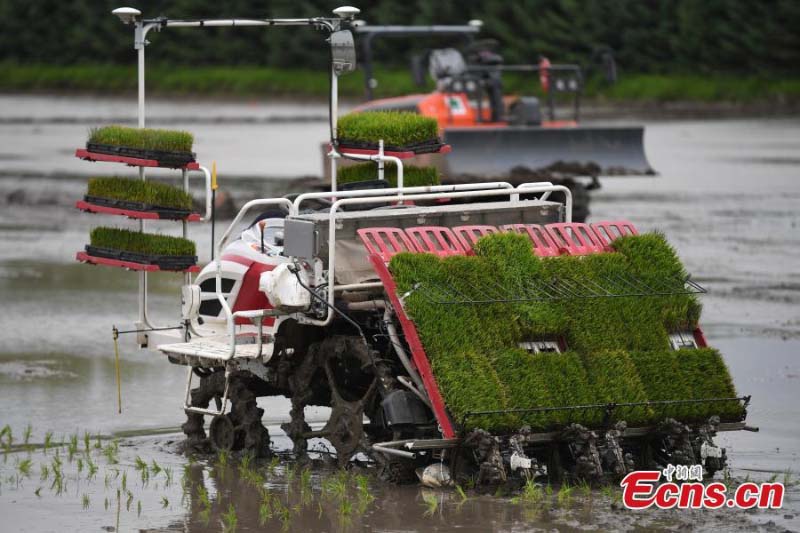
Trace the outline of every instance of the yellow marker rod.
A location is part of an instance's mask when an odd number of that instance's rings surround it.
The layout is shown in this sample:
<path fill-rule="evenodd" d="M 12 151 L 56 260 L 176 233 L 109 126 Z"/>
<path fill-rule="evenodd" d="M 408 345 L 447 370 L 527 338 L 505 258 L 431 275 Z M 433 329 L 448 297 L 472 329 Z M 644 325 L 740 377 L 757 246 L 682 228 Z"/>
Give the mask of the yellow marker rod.
<path fill-rule="evenodd" d="M 211 189 L 215 191 L 218 187 L 217 180 L 217 168 L 216 163 L 214 160 L 212 163 L 211 184 Z"/>
<path fill-rule="evenodd" d="M 120 361 L 118 342 L 119 332 L 115 325 L 112 329 L 115 355 L 115 368 L 117 391 L 118 408 L 118 412 L 120 415 L 122 411 L 121 404 L 121 384 Z"/>

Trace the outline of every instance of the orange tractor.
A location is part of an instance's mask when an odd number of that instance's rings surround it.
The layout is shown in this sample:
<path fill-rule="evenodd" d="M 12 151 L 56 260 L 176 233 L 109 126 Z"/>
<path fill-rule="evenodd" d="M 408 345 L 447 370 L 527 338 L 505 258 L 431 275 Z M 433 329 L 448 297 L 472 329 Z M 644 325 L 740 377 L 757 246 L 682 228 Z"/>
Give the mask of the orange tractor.
<path fill-rule="evenodd" d="M 363 23 L 355 27 L 357 42 L 361 49 L 361 67 L 364 73 L 366 101 L 355 111 L 381 111 L 392 110 L 414 112 L 435 118 L 439 125 L 443 142 L 453 147 L 453 152 L 447 156 L 429 156 L 427 163 L 436 165 L 441 171 L 445 182 L 470 182 L 501 179 L 515 183 L 536 179 L 566 185 L 573 192 L 575 221 L 584 221 L 589 213 L 588 191 L 599 187 L 598 176 L 655 175 L 644 151 L 642 126 L 579 126 L 581 95 L 584 84 L 583 68 L 573 64 L 551 64 L 547 58 L 540 57 L 537 64 L 506 65 L 497 50 L 496 41 L 475 39 L 481 28 L 481 21 L 472 21 L 466 26 L 373 26 Z M 434 92 L 373 100 L 373 92 L 378 84 L 373 71 L 374 43 L 378 37 L 430 38 L 440 37 L 461 39 L 464 43 L 460 47 L 432 48 L 412 57 L 412 73 L 418 85 L 425 85 L 425 70 L 435 82 Z M 537 96 L 504 94 L 503 73 L 535 76 L 545 96 L 544 104 Z M 616 80 L 616 66 L 610 50 L 599 50 L 595 54 L 608 82 Z M 569 104 L 565 117 L 557 116 L 564 104 Z"/>

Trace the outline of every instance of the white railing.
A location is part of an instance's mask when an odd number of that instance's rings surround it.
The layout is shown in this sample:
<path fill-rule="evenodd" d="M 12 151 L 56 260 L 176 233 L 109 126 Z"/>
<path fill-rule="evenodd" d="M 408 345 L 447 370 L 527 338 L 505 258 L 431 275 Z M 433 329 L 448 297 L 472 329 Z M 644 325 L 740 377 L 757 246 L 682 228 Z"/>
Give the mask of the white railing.
<path fill-rule="evenodd" d="M 478 198 L 498 196 L 508 196 L 512 205 L 518 203 L 520 194 L 542 193 L 542 200 L 554 192 L 562 192 L 565 196 L 565 222 L 572 222 L 572 194 L 567 187 L 546 182 L 525 184 L 515 187 L 505 182 L 490 182 L 439 186 L 323 192 L 302 194 L 293 201 L 283 198 L 261 199 L 251 201 L 245 204 L 223 234 L 216 246 L 215 253 L 217 297 L 226 316 L 228 333 L 230 337 L 230 351 L 225 361 L 232 359 L 236 353 L 235 334 L 235 317 L 259 318 L 265 316 L 266 310 L 252 310 L 233 313 L 221 290 L 221 252 L 232 234 L 247 213 L 255 206 L 277 205 L 285 207 L 291 215 L 297 215 L 303 202 L 311 199 L 326 198 L 335 199 L 328 212 L 328 262 L 327 275 L 328 283 L 326 315 L 321 319 L 310 318 L 304 315 L 295 315 L 300 323 L 319 326 L 328 326 L 333 318 L 334 294 L 341 288 L 335 285 L 336 263 L 336 222 L 342 206 L 357 204 L 375 204 L 399 201 L 400 197 L 410 201 L 427 200 Z M 347 284 L 348 289 L 370 289 L 380 286 L 373 283 Z M 368 220 L 369 214 L 365 213 L 364 218 Z"/>

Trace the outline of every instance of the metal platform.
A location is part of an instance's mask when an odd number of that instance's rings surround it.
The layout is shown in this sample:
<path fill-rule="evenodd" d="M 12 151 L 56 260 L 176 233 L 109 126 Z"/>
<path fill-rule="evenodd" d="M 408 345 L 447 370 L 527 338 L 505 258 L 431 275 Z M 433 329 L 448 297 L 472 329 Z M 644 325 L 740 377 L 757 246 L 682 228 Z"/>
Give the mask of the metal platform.
<path fill-rule="evenodd" d="M 165 344 L 159 345 L 158 349 L 166 355 L 177 360 L 181 363 L 196 366 L 218 366 L 228 360 L 230 352 L 230 338 L 225 334 L 220 336 L 197 338 L 189 342 Z M 242 343 L 237 343 L 233 360 L 254 359 L 259 359 L 265 356 L 271 356 L 272 350 L 272 337 L 265 335 L 263 343 L 260 347 L 251 336 L 246 337 L 254 342 Z"/>

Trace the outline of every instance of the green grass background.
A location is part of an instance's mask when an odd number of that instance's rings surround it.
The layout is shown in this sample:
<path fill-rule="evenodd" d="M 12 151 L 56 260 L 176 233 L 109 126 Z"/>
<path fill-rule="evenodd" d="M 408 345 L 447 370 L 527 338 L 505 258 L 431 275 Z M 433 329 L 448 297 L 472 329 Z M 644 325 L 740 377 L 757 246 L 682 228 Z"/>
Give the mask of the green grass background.
<path fill-rule="evenodd" d="M 585 95 L 589 98 L 611 101 L 666 102 L 682 101 L 705 102 L 719 101 L 745 103 L 762 102 L 784 103 L 800 99 L 800 77 L 784 77 L 681 74 L 640 74 L 625 72 L 615 85 L 609 86 L 598 80 L 588 80 Z M 146 86 L 151 94 L 170 95 L 212 95 L 258 97 L 301 97 L 324 99 L 328 92 L 328 73 L 322 70 L 288 69 L 249 66 L 229 67 L 197 66 L 190 67 L 149 65 Z M 136 65 L 124 66 L 93 64 L 65 66 L 0 62 L 0 91 L 73 91 L 115 93 L 136 93 Z M 407 70 L 378 68 L 375 73 L 379 83 L 375 95 L 381 97 L 431 91 L 432 83 L 422 88 L 415 86 Z M 539 94 L 538 83 L 530 77 L 507 75 L 503 81 L 507 91 L 528 94 Z M 340 78 L 340 94 L 345 97 L 363 98 L 363 77 L 360 72 Z"/>
<path fill-rule="evenodd" d="M 684 268 L 662 234 L 651 234 L 621 238 L 613 242 L 616 252 L 581 257 L 565 256 L 541 259 L 533 254 L 527 236 L 507 233 L 484 237 L 475 246 L 476 255 L 440 259 L 429 254 L 398 254 L 389 264 L 401 294 L 421 284 L 406 300 L 406 310 L 415 323 L 450 412 L 460 421 L 463 414 L 473 411 L 667 400 L 702 399 L 736 396 L 732 381 L 721 355 L 712 348 L 672 351 L 667 332 L 695 328 L 702 310 L 695 295 L 566 299 L 555 301 L 445 305 L 436 302 L 436 287 L 449 286 L 465 299 L 485 299 L 500 287 L 511 289 L 563 277 L 592 281 L 608 275 L 635 275 L 644 281 L 684 275 Z M 600 423 L 601 410 L 510 415 L 506 414 L 470 419 L 470 424 L 494 430 L 518 428 L 523 422 L 542 430 L 572 421 L 590 425 Z M 733 419 L 742 412 L 736 403 L 684 405 L 667 409 L 644 407 L 624 409 L 617 414 L 634 426 L 654 423 L 670 415 L 686 422 L 701 420 L 715 413 Z M 566 340 L 568 352 L 532 354 L 518 347 L 521 341 L 551 339 L 561 336 Z"/>

